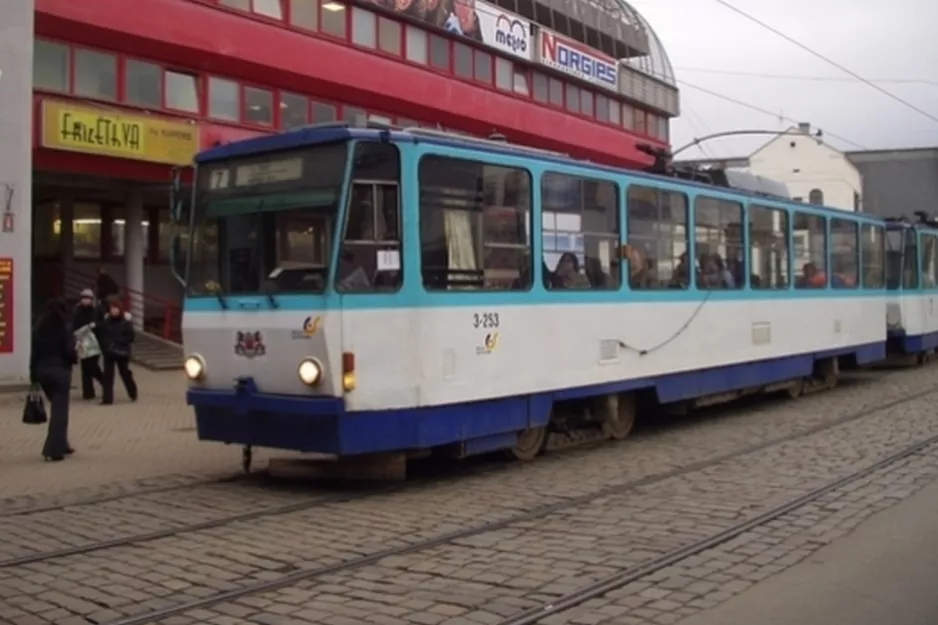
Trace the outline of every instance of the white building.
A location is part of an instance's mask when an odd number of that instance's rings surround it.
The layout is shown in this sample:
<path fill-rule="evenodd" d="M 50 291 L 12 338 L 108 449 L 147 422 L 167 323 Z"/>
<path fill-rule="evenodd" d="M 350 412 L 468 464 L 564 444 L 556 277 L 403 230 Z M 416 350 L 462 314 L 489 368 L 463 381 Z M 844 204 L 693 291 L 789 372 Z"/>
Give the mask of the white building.
<path fill-rule="evenodd" d="M 746 168 L 751 172 L 786 184 L 793 199 L 800 201 L 853 211 L 862 210 L 862 177 L 859 171 L 848 159 L 844 153 L 824 142 L 822 138 L 811 135 L 809 124 L 800 124 L 782 132 L 745 158 L 703 159 L 683 163 L 730 168 Z"/>

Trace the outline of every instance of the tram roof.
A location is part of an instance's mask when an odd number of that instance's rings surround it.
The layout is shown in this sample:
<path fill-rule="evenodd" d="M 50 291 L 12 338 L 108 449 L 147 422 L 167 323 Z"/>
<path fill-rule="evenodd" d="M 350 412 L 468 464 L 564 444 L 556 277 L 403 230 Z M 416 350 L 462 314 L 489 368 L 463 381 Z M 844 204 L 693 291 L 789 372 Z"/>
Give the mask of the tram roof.
<path fill-rule="evenodd" d="M 641 171 L 622 169 L 577 159 L 565 154 L 536 149 L 500 141 L 466 137 L 441 131 L 430 131 L 434 134 L 424 134 L 423 129 L 400 129 L 370 123 L 365 127 L 344 123 L 319 124 L 269 135 L 241 140 L 215 147 L 199 153 L 194 160 L 200 165 L 236 158 L 243 158 L 286 151 L 305 147 L 356 140 L 375 140 L 402 143 L 427 143 L 454 148 L 475 150 L 503 156 L 536 158 L 542 161 L 646 180 L 659 186 L 664 185 L 690 190 L 705 191 L 710 195 L 721 194 L 746 196 L 766 206 L 783 205 L 809 213 L 821 213 L 834 217 L 850 218 L 885 225 L 882 217 L 809 204 L 800 204 L 788 199 L 762 196 L 739 188 L 715 186 L 700 182 L 668 177 Z"/>

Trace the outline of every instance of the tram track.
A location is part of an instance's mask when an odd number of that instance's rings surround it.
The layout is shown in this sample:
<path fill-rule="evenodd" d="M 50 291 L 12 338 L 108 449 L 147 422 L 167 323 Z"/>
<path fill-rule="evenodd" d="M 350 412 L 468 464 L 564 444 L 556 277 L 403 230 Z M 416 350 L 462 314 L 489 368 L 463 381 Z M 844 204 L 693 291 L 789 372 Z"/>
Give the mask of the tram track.
<path fill-rule="evenodd" d="M 824 496 L 911 457 L 920 454 L 938 443 L 938 434 L 911 445 L 876 462 L 821 486 L 799 497 L 765 511 L 753 517 L 700 540 L 672 550 L 632 568 L 626 569 L 553 600 L 498 622 L 493 625 L 536 625 L 546 618 L 577 607 L 593 599 L 597 599 L 708 550 L 718 547 L 754 529 L 767 524 L 818 500 Z"/>
<path fill-rule="evenodd" d="M 520 514 L 514 514 L 502 519 L 456 530 L 406 545 L 385 549 L 321 566 L 304 568 L 267 580 L 241 585 L 233 589 L 216 593 L 169 607 L 110 621 L 104 625 L 143 625 L 203 608 L 282 588 L 334 574 L 347 572 L 374 564 L 388 557 L 412 554 L 509 527 L 515 524 L 530 521 L 614 495 L 619 495 L 689 474 L 754 453 L 822 432 L 864 417 L 934 395 L 938 392 L 938 388 L 930 388 L 896 400 L 850 413 L 835 419 L 676 468 L 530 509 Z M 935 436 L 828 485 L 810 493 L 814 498 L 926 448 L 938 440 Z M 763 514 L 706 540 L 726 541 L 751 527 L 757 520 L 769 518 Z M 802 504 L 790 502 L 785 506 L 773 509 L 775 519 Z M 665 557 L 675 558 L 686 552 L 682 548 L 654 560 L 662 568 L 667 566 Z M 621 573 L 615 579 L 625 579 L 629 575 L 647 575 L 644 564 L 640 571 L 635 569 Z M 542 606 L 536 613 L 525 613 L 527 619 L 537 615 L 535 622 L 546 615 Z M 600 592 L 598 585 L 593 585 L 579 592 L 583 594 Z M 699 541 L 697 552 L 708 548 L 709 542 Z M 807 494 L 794 502 L 809 501 Z M 579 594 L 567 601 L 576 601 Z M 613 584 L 611 578 L 603 582 Z"/>

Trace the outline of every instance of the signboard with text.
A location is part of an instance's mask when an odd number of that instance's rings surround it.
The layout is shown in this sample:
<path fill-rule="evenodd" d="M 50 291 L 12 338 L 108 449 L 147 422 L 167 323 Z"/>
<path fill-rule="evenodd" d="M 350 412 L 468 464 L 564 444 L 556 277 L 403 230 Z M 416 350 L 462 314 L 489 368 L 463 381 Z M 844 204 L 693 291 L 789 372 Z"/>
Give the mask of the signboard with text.
<path fill-rule="evenodd" d="M 13 258 L 0 258 L 0 354 L 14 352 L 14 298 L 13 293 L 14 283 Z"/>
<path fill-rule="evenodd" d="M 436 27 L 478 42 L 488 47 L 512 56 L 529 61 L 533 60 L 531 37 L 532 30 L 531 22 L 515 14 L 508 12 L 493 4 L 479 0 L 414 0 L 408 1 L 380 0 L 366 0 L 372 4 L 382 7 L 392 12 L 399 13 Z"/>
<path fill-rule="evenodd" d="M 618 65 L 615 60 L 580 43 L 542 28 L 539 35 L 539 59 L 542 64 L 598 86 L 614 91 L 618 90 Z"/>
<path fill-rule="evenodd" d="M 45 99 L 42 106 L 42 146 L 46 148 L 171 165 L 186 166 L 191 164 L 200 147 L 200 137 L 197 125 L 128 114 L 116 114 L 112 111 L 72 105 Z"/>

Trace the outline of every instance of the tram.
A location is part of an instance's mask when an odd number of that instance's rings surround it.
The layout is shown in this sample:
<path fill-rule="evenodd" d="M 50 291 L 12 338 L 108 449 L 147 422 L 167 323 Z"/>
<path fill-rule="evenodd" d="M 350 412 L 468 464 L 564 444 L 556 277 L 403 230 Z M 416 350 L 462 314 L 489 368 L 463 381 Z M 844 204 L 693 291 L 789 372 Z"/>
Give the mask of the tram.
<path fill-rule="evenodd" d="M 793 202 L 784 194 L 606 167 L 498 140 L 470 138 L 433 130 L 378 127 L 370 122 L 362 126 L 335 124 L 309 127 L 215 147 L 198 154 L 184 265 L 173 264 L 186 289 L 182 324 L 188 392 L 200 439 L 244 445 L 248 464 L 252 446 L 326 454 L 337 459 L 387 456 L 400 459 L 433 453 L 463 457 L 500 450 L 519 460 L 531 460 L 547 448 L 592 438 L 626 438 L 642 405 L 703 406 L 751 393 L 780 391 L 795 395 L 836 385 L 841 365 L 864 365 L 884 359 L 886 351 L 885 223 L 874 217 Z"/>

